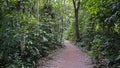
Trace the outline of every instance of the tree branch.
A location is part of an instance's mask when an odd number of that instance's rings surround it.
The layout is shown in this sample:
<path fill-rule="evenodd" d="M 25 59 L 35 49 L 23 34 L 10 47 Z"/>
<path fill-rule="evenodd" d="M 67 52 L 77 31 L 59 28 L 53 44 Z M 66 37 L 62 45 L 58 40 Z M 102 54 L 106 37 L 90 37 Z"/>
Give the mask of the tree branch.
<path fill-rule="evenodd" d="M 80 7 L 80 1 L 78 1 L 77 6 L 76 10 L 77 9 L 78 11 Z"/>
<path fill-rule="evenodd" d="M 76 4 L 75 0 L 71 0 L 73 1 L 74 8 L 76 9 Z"/>

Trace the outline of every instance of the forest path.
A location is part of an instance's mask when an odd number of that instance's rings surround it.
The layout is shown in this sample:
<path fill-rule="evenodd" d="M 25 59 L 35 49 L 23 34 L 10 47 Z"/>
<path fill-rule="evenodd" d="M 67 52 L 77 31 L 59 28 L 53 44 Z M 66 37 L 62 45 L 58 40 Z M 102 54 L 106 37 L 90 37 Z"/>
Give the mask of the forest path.
<path fill-rule="evenodd" d="M 84 52 L 72 44 L 68 41 L 65 41 L 64 43 L 66 47 L 60 50 L 57 54 L 53 59 L 54 60 L 49 61 L 49 64 L 45 65 L 46 66 L 42 68 L 93 68 L 91 64 L 91 61 L 89 56 Z"/>

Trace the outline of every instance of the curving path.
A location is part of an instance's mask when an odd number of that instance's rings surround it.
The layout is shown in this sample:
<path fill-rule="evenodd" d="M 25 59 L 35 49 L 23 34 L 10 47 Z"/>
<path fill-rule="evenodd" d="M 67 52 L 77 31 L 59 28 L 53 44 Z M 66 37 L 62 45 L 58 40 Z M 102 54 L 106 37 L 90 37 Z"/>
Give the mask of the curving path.
<path fill-rule="evenodd" d="M 93 68 L 91 64 L 91 61 L 89 56 L 81 50 L 72 44 L 68 41 L 65 41 L 64 43 L 66 47 L 63 49 L 59 51 L 58 55 L 56 55 L 54 59 L 49 62 L 50 63 L 43 67 L 44 68 Z"/>

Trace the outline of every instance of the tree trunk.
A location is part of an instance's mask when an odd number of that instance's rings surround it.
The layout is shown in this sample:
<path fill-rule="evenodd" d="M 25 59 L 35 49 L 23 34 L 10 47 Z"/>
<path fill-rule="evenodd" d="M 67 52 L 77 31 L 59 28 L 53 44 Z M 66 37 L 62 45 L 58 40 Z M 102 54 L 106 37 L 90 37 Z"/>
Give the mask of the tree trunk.
<path fill-rule="evenodd" d="M 78 18 L 78 11 L 75 11 L 75 35 L 76 37 L 75 38 L 76 42 L 79 41 L 80 38 L 79 33 L 79 26 L 78 21 L 79 23 Z"/>
<path fill-rule="evenodd" d="M 79 9 L 80 5 L 80 1 L 77 2 L 76 0 L 72 0 L 73 2 L 74 8 L 74 12 L 75 24 L 74 22 L 75 26 L 75 40 L 77 43 L 80 39 L 79 32 L 79 26 L 78 21 L 79 23 L 78 19 Z"/>

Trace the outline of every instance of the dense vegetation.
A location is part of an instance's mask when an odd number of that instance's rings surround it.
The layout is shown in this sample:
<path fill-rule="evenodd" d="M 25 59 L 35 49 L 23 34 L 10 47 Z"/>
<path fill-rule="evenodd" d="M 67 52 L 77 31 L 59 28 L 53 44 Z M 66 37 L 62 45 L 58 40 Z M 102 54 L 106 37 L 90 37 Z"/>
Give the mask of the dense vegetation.
<path fill-rule="evenodd" d="M 104 68 L 102 67 L 109 68 L 120 68 L 120 36 L 120 1 L 118 0 L 86 0 L 88 1 L 83 1 L 81 2 L 81 6 L 79 12 L 79 23 L 80 41 L 76 44 L 78 44 L 78 46 L 82 47 L 90 53 L 93 57 L 93 58 L 98 61 L 94 62 L 95 63 L 99 65 L 96 65 L 100 68 Z M 74 27 L 72 23 L 73 23 L 72 21 L 70 26 L 69 26 L 65 36 L 65 38 L 70 40 L 73 41 L 74 41 L 75 36 L 73 32 L 74 32 Z"/>
<path fill-rule="evenodd" d="M 105 67 L 106 68 L 120 68 L 120 1 L 118 0 L 0 0 L 0 68 L 36 68 L 38 63 L 42 57 L 50 56 L 50 52 L 56 49 L 61 46 L 61 44 L 63 41 L 63 33 L 64 35 L 64 39 L 70 40 L 74 42 L 79 46 L 88 51 L 93 58 L 95 62 L 99 68 Z"/>
<path fill-rule="evenodd" d="M 36 65 L 41 57 L 43 57 L 48 56 L 51 51 L 52 50 L 57 49 L 60 44 L 62 40 L 62 23 L 58 16 L 60 16 L 61 13 L 58 14 L 54 12 L 58 11 L 57 7 L 53 5 L 59 5 L 57 4 L 59 3 L 52 5 L 54 4 L 50 2 L 46 0 L 47 1 L 33 0 L 0 0 L 0 68 L 36 68 Z"/>

